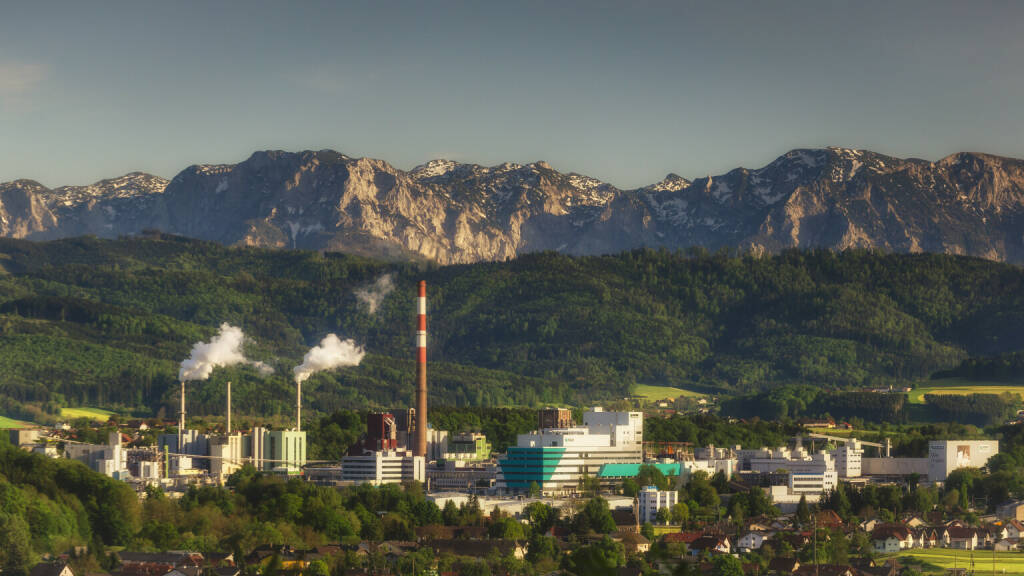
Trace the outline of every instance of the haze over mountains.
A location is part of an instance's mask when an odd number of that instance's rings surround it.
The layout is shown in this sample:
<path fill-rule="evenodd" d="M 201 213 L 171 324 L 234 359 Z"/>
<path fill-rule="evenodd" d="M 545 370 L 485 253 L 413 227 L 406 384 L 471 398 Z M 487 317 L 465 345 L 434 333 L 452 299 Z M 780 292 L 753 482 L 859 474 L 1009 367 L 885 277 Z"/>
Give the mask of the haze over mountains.
<path fill-rule="evenodd" d="M 425 258 L 444 264 L 506 259 L 530 251 L 553 250 L 574 254 L 610 253 L 640 247 L 734 246 L 759 252 L 775 252 L 786 247 L 877 248 L 899 252 L 932 252 L 971 255 L 1001 261 L 1024 262 L 1024 160 L 961 152 L 935 162 L 896 158 L 867 151 L 831 148 L 793 150 L 760 169 L 737 168 L 725 174 L 690 180 L 671 174 L 656 184 L 628 191 L 583 175 L 559 172 L 543 161 L 524 165 L 506 163 L 491 167 L 436 160 L 404 172 L 379 159 L 352 158 L 330 150 L 301 152 L 261 151 L 237 165 L 191 165 L 169 181 L 139 172 L 89 185 L 50 189 L 31 179 L 0 184 L 0 236 L 42 240 L 90 234 L 105 237 L 128 235 L 151 229 L 233 245 L 346 251 L 387 258 Z"/>

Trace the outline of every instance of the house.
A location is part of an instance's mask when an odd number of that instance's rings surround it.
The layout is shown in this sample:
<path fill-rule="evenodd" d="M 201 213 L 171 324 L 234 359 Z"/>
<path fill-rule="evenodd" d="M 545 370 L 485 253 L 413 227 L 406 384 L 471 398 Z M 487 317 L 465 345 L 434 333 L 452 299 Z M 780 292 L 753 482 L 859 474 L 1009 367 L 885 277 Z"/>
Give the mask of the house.
<path fill-rule="evenodd" d="M 821 510 L 815 513 L 816 526 L 819 528 L 839 528 L 843 526 L 843 521 L 835 511 L 828 509 L 824 510 Z"/>
<path fill-rule="evenodd" d="M 123 551 L 119 553 L 121 564 L 120 572 L 124 576 L 162 576 L 176 569 L 183 568 L 200 567 L 205 560 L 201 553 L 184 551 L 156 553 Z"/>
<path fill-rule="evenodd" d="M 617 532 L 612 538 L 622 543 L 627 555 L 635 555 L 647 553 L 650 549 L 651 542 L 645 537 L 637 532 Z"/>
<path fill-rule="evenodd" d="M 34 566 L 29 573 L 29 576 L 74 576 L 74 574 L 70 567 L 65 562 L 41 562 Z"/>
<path fill-rule="evenodd" d="M 1002 503 L 996 507 L 996 514 L 999 518 L 1016 520 L 1024 522 L 1024 500 L 1017 500 Z"/>
<path fill-rule="evenodd" d="M 692 544 L 694 541 L 703 536 L 702 532 L 679 532 L 677 533 L 669 533 L 662 536 L 662 542 L 665 544 L 684 544 L 688 546 Z"/>
<path fill-rule="evenodd" d="M 770 560 L 768 566 L 768 571 L 773 574 L 784 575 L 795 573 L 800 567 L 799 561 L 795 558 L 775 557 Z"/>
<path fill-rule="evenodd" d="M 473 540 L 455 539 L 453 540 L 435 540 L 425 541 L 422 545 L 433 550 L 436 557 L 444 553 L 462 556 L 467 556 L 481 558 L 485 558 L 495 552 L 502 556 L 511 555 L 517 559 L 521 560 L 525 558 L 526 548 L 522 543 L 516 541 L 499 539 L 487 540 Z"/>
<path fill-rule="evenodd" d="M 690 555 L 697 556 L 703 552 L 707 552 L 713 554 L 731 554 L 732 547 L 728 537 L 720 535 L 707 535 L 699 537 L 691 543 L 689 547 Z"/>
<path fill-rule="evenodd" d="M 615 509 L 610 511 L 615 522 L 617 531 L 622 532 L 626 531 L 639 532 L 639 526 L 637 517 L 633 509 Z"/>
<path fill-rule="evenodd" d="M 904 520 L 903 524 L 910 528 L 919 528 L 927 524 L 925 520 L 915 515 L 911 515 Z"/>
<path fill-rule="evenodd" d="M 1017 519 L 1013 519 L 1007 522 L 1005 526 L 1007 534 L 1007 538 L 1013 540 L 1019 540 L 1024 532 L 1024 523 Z"/>
<path fill-rule="evenodd" d="M 860 576 L 859 572 L 851 566 L 847 564 L 821 564 L 817 565 L 803 565 L 794 573 L 798 576 Z"/>
<path fill-rule="evenodd" d="M 756 531 L 750 531 L 738 538 L 736 544 L 739 550 L 743 552 L 747 552 L 760 549 L 765 541 L 769 539 L 770 534 L 766 532 Z"/>
<path fill-rule="evenodd" d="M 944 546 L 949 548 L 971 550 L 978 548 L 978 540 L 977 533 L 973 528 L 957 526 L 950 526 L 945 529 L 942 536 L 942 541 Z"/>
<path fill-rule="evenodd" d="M 875 517 L 862 521 L 859 526 L 862 530 L 869 533 L 873 531 L 877 527 L 883 524 L 882 520 L 876 517 Z"/>
<path fill-rule="evenodd" d="M 911 532 L 907 527 L 893 524 L 876 527 L 871 534 L 873 551 L 878 554 L 894 553 L 904 549 L 914 548 L 915 540 Z"/>
<path fill-rule="evenodd" d="M 1003 539 L 993 544 L 993 550 L 997 552 L 1005 552 L 1014 550 L 1018 549 L 1018 541 L 1016 540 Z"/>
<path fill-rule="evenodd" d="M 916 542 L 914 547 L 921 548 L 935 548 L 941 540 L 935 528 L 925 527 L 917 530 L 914 534 Z"/>

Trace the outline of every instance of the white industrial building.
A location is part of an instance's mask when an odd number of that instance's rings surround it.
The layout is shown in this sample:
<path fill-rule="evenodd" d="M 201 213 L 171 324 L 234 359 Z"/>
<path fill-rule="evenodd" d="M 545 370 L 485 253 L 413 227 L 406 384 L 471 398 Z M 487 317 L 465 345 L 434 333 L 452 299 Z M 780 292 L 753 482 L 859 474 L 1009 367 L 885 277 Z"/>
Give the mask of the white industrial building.
<path fill-rule="evenodd" d="M 582 426 L 541 429 L 531 433 L 518 435 L 516 446 L 510 447 L 505 455 L 499 458 L 498 489 L 526 492 L 534 482 L 547 494 L 576 492 L 583 477 L 597 477 L 602 465 L 617 463 L 641 463 L 643 459 L 643 416 L 641 412 L 605 412 L 600 406 L 584 413 Z"/>
<path fill-rule="evenodd" d="M 340 480 L 345 483 L 368 483 L 376 485 L 412 481 L 424 482 L 426 478 L 425 467 L 425 458 L 421 456 L 414 456 L 411 450 L 381 450 L 379 451 L 368 451 L 363 454 L 346 456 L 342 459 L 340 471 Z"/>
<path fill-rule="evenodd" d="M 985 466 L 990 458 L 999 452 L 998 440 L 957 440 L 953 441 L 929 441 L 928 478 L 930 482 L 944 482 L 952 471 L 959 468 L 980 468 Z"/>

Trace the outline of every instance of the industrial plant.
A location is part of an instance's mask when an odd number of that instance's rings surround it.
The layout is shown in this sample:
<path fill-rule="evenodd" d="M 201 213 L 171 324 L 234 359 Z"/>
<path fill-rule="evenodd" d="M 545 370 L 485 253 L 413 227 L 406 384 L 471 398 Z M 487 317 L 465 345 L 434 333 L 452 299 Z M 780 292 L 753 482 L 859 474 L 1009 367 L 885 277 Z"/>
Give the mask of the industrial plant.
<path fill-rule="evenodd" d="M 104 445 L 88 444 L 64 438 L 61 452 L 38 430 L 12 431 L 11 441 L 25 449 L 81 461 L 94 470 L 139 486 L 158 485 L 169 493 L 180 492 L 195 484 L 221 484 L 246 464 L 264 473 L 300 478 L 322 486 L 376 485 L 420 482 L 437 504 L 473 497 L 483 504 L 519 514 L 528 496 L 544 498 L 551 502 L 569 501 L 589 484 L 605 492 L 614 506 L 632 510 L 642 522 L 679 502 L 677 491 L 645 487 L 633 498 L 614 497 L 625 481 L 639 476 L 643 465 L 650 465 L 682 487 L 696 473 L 720 474 L 740 486 L 761 488 L 782 512 L 793 511 L 801 500 L 814 504 L 841 482 L 856 484 L 904 482 L 943 483 L 956 468 L 983 466 L 1000 448 L 995 440 L 931 441 L 927 458 L 892 458 L 890 445 L 815 433 L 793 438 L 791 445 L 768 448 L 699 446 L 645 441 L 643 411 L 609 411 L 598 405 L 581 412 L 578 425 L 572 410 L 558 406 L 538 409 L 536 430 L 519 435 L 503 454 L 495 454 L 488 439 L 482 433 L 439 430 L 429 424 L 427 362 L 427 286 L 420 280 L 416 294 L 415 367 L 414 406 L 366 413 L 364 434 L 347 452 L 316 463 L 307 460 L 307 436 L 302 427 L 302 384 L 313 372 L 358 364 L 364 352 L 354 342 L 329 334 L 294 368 L 295 394 L 294 426 L 284 430 L 257 426 L 241 431 L 233 427 L 230 382 L 225 385 L 225 427 L 221 433 L 203 433 L 187 427 L 187 382 L 207 379 L 215 366 L 250 364 L 263 373 L 272 369 L 262 363 L 246 359 L 241 350 L 244 334 L 226 323 L 211 341 L 197 343 L 180 370 L 177 430 L 157 435 L 155 446 L 128 447 L 129 437 L 112 432 Z"/>

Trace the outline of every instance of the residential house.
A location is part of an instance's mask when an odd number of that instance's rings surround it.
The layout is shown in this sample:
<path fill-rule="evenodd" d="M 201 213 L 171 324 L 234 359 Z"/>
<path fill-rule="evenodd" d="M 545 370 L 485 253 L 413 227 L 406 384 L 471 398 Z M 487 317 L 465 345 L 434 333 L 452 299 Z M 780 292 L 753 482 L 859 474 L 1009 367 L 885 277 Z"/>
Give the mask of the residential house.
<path fill-rule="evenodd" d="M 517 541 L 500 539 L 484 540 L 473 540 L 455 539 L 453 540 L 430 540 L 423 542 L 422 546 L 432 549 L 436 557 L 446 552 L 454 555 L 486 558 L 495 551 L 502 556 L 511 555 L 517 559 L 521 560 L 525 558 L 526 548 L 524 544 Z"/>
<path fill-rule="evenodd" d="M 1013 519 L 1006 523 L 1007 538 L 1011 540 L 1018 540 L 1022 538 L 1022 534 L 1024 534 L 1024 523 L 1017 519 Z"/>
<path fill-rule="evenodd" d="M 821 564 L 817 565 L 809 564 L 800 567 L 795 573 L 798 576 L 860 576 L 859 572 L 851 566 L 847 564 Z"/>
<path fill-rule="evenodd" d="M 993 550 L 997 552 L 1006 552 L 1016 550 L 1018 549 L 1018 541 L 1016 540 L 1003 539 L 993 544 Z"/>
<path fill-rule="evenodd" d="M 751 531 L 744 534 L 738 538 L 736 544 L 738 549 L 742 552 L 748 552 L 754 550 L 758 550 L 762 547 L 763 543 L 769 539 L 770 533 L 759 531 Z"/>
<path fill-rule="evenodd" d="M 637 532 L 639 531 L 639 526 L 636 514 L 633 509 L 615 509 L 610 511 L 615 522 L 617 531 L 622 532 L 628 531 Z"/>
<path fill-rule="evenodd" d="M 894 553 L 906 549 L 913 548 L 915 544 L 915 540 L 909 529 L 906 526 L 890 524 L 876 527 L 871 534 L 873 551 L 878 554 Z"/>
<path fill-rule="evenodd" d="M 1002 503 L 996 507 L 996 514 L 999 518 L 1016 520 L 1024 522 L 1024 500 L 1017 500 Z"/>
<path fill-rule="evenodd" d="M 647 553 L 650 549 L 651 542 L 645 537 L 637 532 L 621 532 L 614 535 L 613 539 L 621 542 L 627 555 L 637 555 Z"/>
<path fill-rule="evenodd" d="M 74 576 L 74 574 L 70 567 L 65 562 L 42 562 L 35 565 L 29 572 L 29 576 Z"/>
<path fill-rule="evenodd" d="M 768 571 L 773 574 L 784 575 L 794 574 L 800 567 L 799 561 L 795 558 L 779 557 L 775 557 L 770 560 L 768 566 Z"/>
<path fill-rule="evenodd" d="M 827 509 L 825 510 L 821 510 L 815 513 L 816 525 L 819 528 L 839 528 L 843 526 L 843 521 L 835 511 Z"/>
<path fill-rule="evenodd" d="M 731 542 L 727 536 L 719 535 L 704 535 L 692 542 L 689 546 L 690 555 L 697 556 L 703 552 L 707 552 L 713 554 L 730 554 L 732 550 Z"/>
<path fill-rule="evenodd" d="M 976 530 L 968 527 L 954 526 L 949 526 L 943 532 L 942 539 L 944 547 L 958 549 L 972 550 L 978 548 L 978 539 Z"/>
<path fill-rule="evenodd" d="M 920 528 L 913 532 L 916 541 L 914 547 L 919 548 L 934 548 L 938 546 L 941 540 L 937 531 L 933 528 L 925 526 L 927 527 Z"/>

